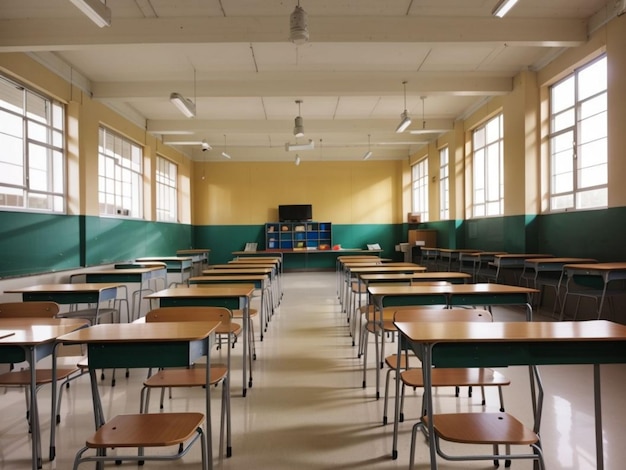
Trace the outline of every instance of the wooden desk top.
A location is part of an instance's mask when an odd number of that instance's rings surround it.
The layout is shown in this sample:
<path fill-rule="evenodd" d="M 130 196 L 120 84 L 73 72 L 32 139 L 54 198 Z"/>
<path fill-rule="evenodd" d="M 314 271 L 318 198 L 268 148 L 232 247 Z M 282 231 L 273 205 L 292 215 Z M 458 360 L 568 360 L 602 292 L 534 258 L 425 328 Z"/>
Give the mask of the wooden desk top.
<path fill-rule="evenodd" d="M 609 263 L 593 263 L 587 264 L 583 263 L 579 264 L 566 264 L 564 268 L 578 270 L 603 271 L 609 271 L 626 270 L 626 262 L 611 262 Z"/>
<path fill-rule="evenodd" d="M 277 264 L 273 263 L 269 263 L 233 263 L 219 264 L 211 265 L 210 269 L 232 270 L 236 270 L 264 268 L 275 269 Z"/>
<path fill-rule="evenodd" d="M 280 258 L 276 257 L 277 258 L 260 257 L 256 258 L 252 257 L 237 259 L 228 261 L 228 264 L 264 264 L 273 265 L 280 264 L 281 262 Z"/>
<path fill-rule="evenodd" d="M 443 248 L 439 248 L 439 252 L 442 253 L 477 253 L 481 251 L 482 250 L 472 249 L 455 249 Z"/>
<path fill-rule="evenodd" d="M 382 265 L 362 267 L 356 267 L 349 270 L 354 274 L 363 274 L 368 273 L 373 274 L 377 273 L 410 272 L 421 272 L 426 271 L 426 267 L 416 265 L 414 266 L 387 266 L 383 264 Z"/>
<path fill-rule="evenodd" d="M 479 283 L 477 284 L 454 284 L 442 286 L 422 286 L 418 285 L 412 286 L 374 286 L 368 288 L 369 293 L 373 295 L 424 295 L 440 293 L 469 295 L 476 294 L 530 294 L 539 292 L 536 289 L 503 284 L 487 283 Z"/>
<path fill-rule="evenodd" d="M 435 322 L 431 323 L 409 322 L 396 323 L 397 328 L 411 341 L 425 343 L 461 342 L 514 342 L 518 341 L 531 342 L 561 341 L 565 342 L 582 340 L 589 341 L 626 341 L 626 326 L 603 320 L 591 321 L 537 322 L 487 322 L 483 323 L 471 322 Z"/>
<path fill-rule="evenodd" d="M 587 258 L 570 258 L 562 257 L 564 258 L 553 257 L 548 258 L 534 258 L 526 260 L 526 264 L 530 266 L 534 265 L 545 264 L 562 264 L 597 263 L 597 261 L 593 259 Z"/>
<path fill-rule="evenodd" d="M 475 257 L 479 258 L 484 257 L 493 257 L 497 255 L 501 255 L 508 254 L 508 253 L 500 251 L 477 251 L 473 252 L 466 252 L 459 254 L 464 258 L 470 258 Z"/>
<path fill-rule="evenodd" d="M 471 278 L 471 275 L 467 273 L 457 272 L 418 272 L 414 273 L 389 273 L 367 274 L 359 274 L 359 277 L 365 281 L 388 280 L 407 280 L 434 279 L 438 280 L 461 279 L 467 279 Z"/>
<path fill-rule="evenodd" d="M 136 343 L 157 341 L 162 342 L 195 341 L 205 339 L 219 326 L 220 322 L 215 321 L 199 322 L 188 322 L 168 322 L 109 324 L 100 324 L 65 334 L 57 339 L 61 342 L 70 344 L 81 343 L 116 343 L 131 342 Z"/>
<path fill-rule="evenodd" d="M 192 261 L 192 258 L 188 257 L 172 256 L 163 256 L 161 257 L 146 257 L 136 258 L 137 263 L 138 262 L 149 261 L 165 261 L 163 262 L 172 261 Z"/>
<path fill-rule="evenodd" d="M 550 258 L 553 256 L 549 254 L 537 254 L 513 253 L 515 254 L 509 253 L 499 254 L 494 255 L 496 261 L 499 259 L 516 259 L 545 258 Z"/>
<path fill-rule="evenodd" d="M 177 250 L 176 253 L 177 255 L 194 254 L 202 254 L 211 252 L 211 250 L 209 249 L 203 249 L 197 248 L 199 249 L 185 249 Z"/>
<path fill-rule="evenodd" d="M 267 275 L 249 274 L 236 274 L 234 275 L 219 275 L 211 276 L 213 275 L 191 277 L 189 280 L 190 283 L 199 283 L 213 281 L 263 281 L 267 280 Z"/>
<path fill-rule="evenodd" d="M 86 320 L 77 318 L 75 319 L 66 318 L 62 319 L 52 318 L 10 318 L 0 319 L 0 329 L 4 331 L 11 331 L 13 334 L 0 339 L 0 346 L 5 345 L 34 345 L 54 341 L 58 337 L 84 327 L 90 323 Z"/>
<path fill-rule="evenodd" d="M 147 299 L 172 298 L 200 298 L 223 297 L 250 297 L 255 289 L 253 285 L 239 284 L 235 286 L 225 286 L 217 284 L 214 286 L 207 286 L 188 288 L 183 287 L 167 289 L 162 290 L 146 296 Z"/>
<path fill-rule="evenodd" d="M 65 284 L 43 284 L 3 291 L 6 293 L 87 293 L 91 292 L 93 293 L 100 292 L 103 290 L 120 287 L 122 284 L 112 283 L 74 283 L 76 284 L 67 283 Z"/>
<path fill-rule="evenodd" d="M 156 271 L 162 271 L 166 268 L 165 264 L 161 263 L 162 264 L 152 266 L 138 267 L 128 268 L 106 269 L 94 271 L 87 272 L 84 274 L 89 275 L 93 274 L 98 275 L 102 274 L 107 275 L 132 274 L 143 274 Z"/>
<path fill-rule="evenodd" d="M 257 274 L 263 274 L 267 275 L 272 273 L 274 271 L 273 268 L 259 267 L 248 267 L 250 268 L 232 269 L 211 269 L 203 270 L 201 275 L 205 276 L 232 275 Z"/>

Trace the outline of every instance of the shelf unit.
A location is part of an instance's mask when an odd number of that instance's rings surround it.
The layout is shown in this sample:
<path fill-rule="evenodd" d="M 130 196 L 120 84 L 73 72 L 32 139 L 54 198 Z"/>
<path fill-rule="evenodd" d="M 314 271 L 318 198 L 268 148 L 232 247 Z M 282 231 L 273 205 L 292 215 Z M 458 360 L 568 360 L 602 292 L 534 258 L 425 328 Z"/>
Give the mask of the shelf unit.
<path fill-rule="evenodd" d="M 265 223 L 265 230 L 266 250 L 328 250 L 332 249 L 332 224 L 329 222 L 282 222 L 278 223 Z"/>

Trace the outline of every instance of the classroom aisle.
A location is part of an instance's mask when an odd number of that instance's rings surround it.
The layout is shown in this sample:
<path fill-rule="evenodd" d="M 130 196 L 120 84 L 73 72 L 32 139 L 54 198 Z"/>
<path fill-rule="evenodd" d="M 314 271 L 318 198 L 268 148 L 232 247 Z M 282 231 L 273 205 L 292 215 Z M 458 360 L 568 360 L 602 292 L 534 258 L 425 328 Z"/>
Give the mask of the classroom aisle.
<path fill-rule="evenodd" d="M 373 357 L 372 347 L 367 389 L 362 388 L 361 364 L 350 341 L 344 315 L 339 312 L 334 273 L 286 273 L 283 279 L 284 296 L 282 305 L 272 320 L 265 341 L 256 343 L 258 359 L 254 365 L 254 385 L 245 399 L 241 397 L 240 345 L 234 349 L 232 397 L 233 421 L 233 457 L 215 462 L 215 468 L 227 470 L 254 469 L 290 470 L 301 469 L 408 469 L 408 449 L 411 425 L 415 422 L 418 398 L 409 398 L 406 407 L 407 422 L 402 424 L 398 460 L 390 460 L 392 425 L 382 426 L 382 399 L 375 400 Z M 595 470 L 591 392 L 591 367 L 552 367 L 542 368 L 546 394 L 542 433 L 547 469 Z M 73 383 L 63 398 L 62 421 L 58 428 L 57 459 L 54 463 L 44 461 L 44 469 L 68 469 L 87 434 L 93 431 L 93 418 L 87 376 Z M 0 469 L 15 470 L 29 468 L 29 441 L 24 415 L 24 395 L 15 390 L 0 395 Z M 624 467 L 626 452 L 621 440 L 626 414 L 623 404 L 623 386 L 626 382 L 626 366 L 603 367 L 603 385 L 606 469 L 616 470 Z M 108 378 L 101 385 L 104 407 L 110 415 L 137 411 L 141 381 L 145 375 L 145 370 L 133 370 L 128 380 L 118 373 L 117 386 L 111 389 Z M 504 390 L 506 409 L 525 422 L 530 423 L 530 411 L 527 368 L 501 370 L 514 382 Z M 480 410 L 480 393 L 469 399 L 465 390 L 461 398 L 453 398 L 451 388 L 438 391 L 436 406 L 440 410 Z M 174 390 L 174 399 L 166 401 L 166 410 L 176 411 L 202 409 L 202 390 Z M 144 468 L 199 468 L 199 451 L 194 449 L 184 460 L 171 463 L 147 463 Z M 44 453 L 47 457 L 49 429 L 48 388 L 40 392 Z M 449 463 L 439 460 L 441 469 L 493 469 L 491 462 Z M 427 446 L 419 438 L 416 469 L 428 469 Z M 521 310 L 498 308 L 494 314 L 497 320 L 523 318 Z M 218 440 L 219 392 L 214 389 L 214 444 Z M 495 409 L 498 403 L 495 391 L 488 390 L 486 406 Z M 531 463 L 515 461 L 512 469 L 531 469 Z M 137 468 L 133 463 L 107 468 Z M 152 411 L 157 409 L 154 395 Z M 87 464 L 80 468 L 94 468 Z"/>

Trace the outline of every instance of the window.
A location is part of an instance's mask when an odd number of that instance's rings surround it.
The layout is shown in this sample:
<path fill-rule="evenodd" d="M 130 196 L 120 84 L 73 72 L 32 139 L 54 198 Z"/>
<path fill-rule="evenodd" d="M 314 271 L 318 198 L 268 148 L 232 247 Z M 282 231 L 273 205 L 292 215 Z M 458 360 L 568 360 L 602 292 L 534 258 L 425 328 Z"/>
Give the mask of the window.
<path fill-rule="evenodd" d="M 439 158 L 440 162 L 439 171 L 440 215 L 440 220 L 447 220 L 450 218 L 449 203 L 449 154 L 448 147 L 445 147 L 439 150 Z"/>
<path fill-rule="evenodd" d="M 503 116 L 500 114 L 488 121 L 482 126 L 475 129 L 472 136 L 473 152 L 473 217 L 498 216 L 503 214 Z"/>
<path fill-rule="evenodd" d="M 157 156 L 156 181 L 156 213 L 158 221 L 169 222 L 177 222 L 177 165 L 162 157 Z"/>
<path fill-rule="evenodd" d="M 100 126 L 99 133 L 99 203 L 101 215 L 117 215 L 141 218 L 143 213 L 142 208 L 142 148 L 134 143 L 114 133 L 108 129 Z"/>
<path fill-rule="evenodd" d="M 605 208 L 608 204 L 607 110 L 607 62 L 605 56 L 587 65 L 550 88 L 550 211 L 557 211 L 582 209 Z"/>
<path fill-rule="evenodd" d="M 65 111 L 62 104 L 26 88 L 0 75 L 0 156 L 0 208 L 23 209 L 46 212 L 64 213 L 66 196 L 65 189 L 64 125 L 65 119 Z"/>
<path fill-rule="evenodd" d="M 427 163 L 429 159 L 425 158 L 412 166 L 412 189 L 413 199 L 412 203 L 413 207 L 413 212 L 420 213 L 420 219 L 423 223 L 429 220 L 428 215 L 428 168 Z"/>

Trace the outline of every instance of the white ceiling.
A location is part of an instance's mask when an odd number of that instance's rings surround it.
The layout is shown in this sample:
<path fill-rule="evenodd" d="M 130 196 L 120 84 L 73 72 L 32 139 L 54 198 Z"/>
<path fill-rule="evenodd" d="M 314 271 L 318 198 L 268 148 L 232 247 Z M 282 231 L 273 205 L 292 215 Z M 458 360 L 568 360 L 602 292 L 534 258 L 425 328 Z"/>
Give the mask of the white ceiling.
<path fill-rule="evenodd" d="M 314 140 L 316 150 L 299 152 L 302 160 L 360 160 L 370 146 L 375 159 L 404 159 L 438 133 L 410 134 L 410 130 L 443 130 L 493 96 L 510 92 L 513 78 L 520 70 L 540 68 L 565 49 L 585 43 L 589 33 L 615 14 L 617 0 L 521 0 L 503 20 L 490 15 L 498 0 L 301 0 L 300 4 L 308 14 L 310 41 L 300 47 L 289 42 L 289 17 L 298 0 L 105 0 L 112 13 L 112 26 L 99 29 L 68 0 L 1 0 L 0 5 L 0 52 L 25 51 L 93 94 L 93 98 L 107 104 L 168 143 L 208 141 L 214 149 L 203 153 L 199 144 L 177 147 L 195 159 L 220 160 L 224 145 L 234 161 L 293 161 L 295 153 L 285 151 L 285 142 L 297 142 L 292 132 L 300 98 L 306 135 L 298 143 Z M 174 90 L 196 102 L 197 116 L 187 120 L 168 100 Z M 414 121 L 407 132 L 394 133 L 404 107 L 403 81 L 407 81 L 406 109 Z"/>

